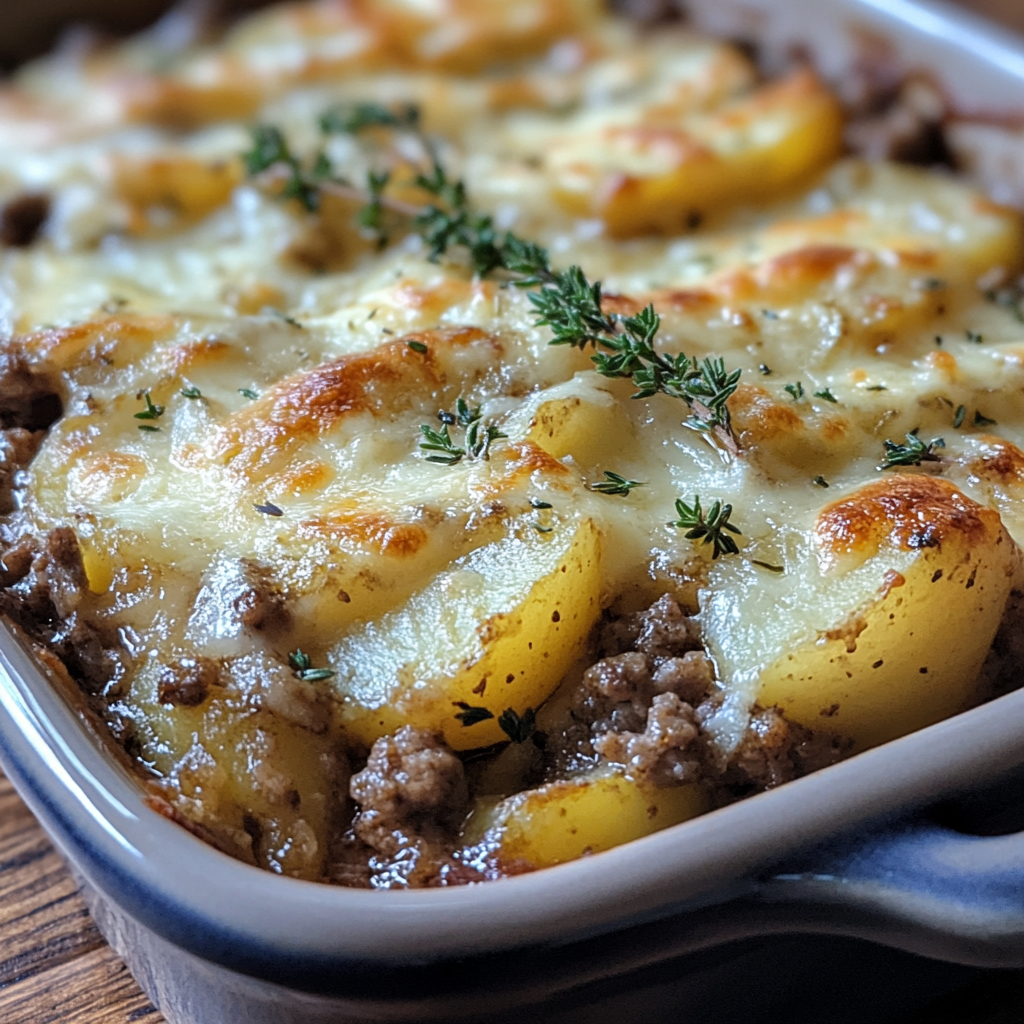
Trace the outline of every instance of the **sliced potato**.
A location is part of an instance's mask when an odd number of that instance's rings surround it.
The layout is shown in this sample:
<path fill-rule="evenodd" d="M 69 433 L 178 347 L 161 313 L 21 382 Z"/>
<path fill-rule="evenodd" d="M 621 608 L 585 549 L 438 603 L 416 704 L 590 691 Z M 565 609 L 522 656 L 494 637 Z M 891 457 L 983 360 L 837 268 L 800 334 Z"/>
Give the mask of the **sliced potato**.
<path fill-rule="evenodd" d="M 274 872 L 311 880 L 320 878 L 327 849 L 335 787 L 342 783 L 329 768 L 334 762 L 333 739 L 317 721 L 314 687 L 309 686 L 306 702 L 289 670 L 265 654 L 255 653 L 220 665 L 220 682 L 210 687 L 208 697 L 195 706 L 160 702 L 158 687 L 162 666 L 153 658 L 136 677 L 125 701 L 137 726 L 136 734 L 141 760 L 152 764 L 165 781 L 160 792 L 187 818 L 210 831 L 225 848 L 237 848 L 238 855 Z"/>
<path fill-rule="evenodd" d="M 953 715 L 978 701 L 977 678 L 1002 616 L 1018 561 L 1018 550 L 995 512 L 975 503 L 946 480 L 921 475 L 885 477 L 822 509 L 814 528 L 814 552 L 819 564 L 808 563 L 775 581 L 760 577 L 757 597 L 743 588 L 709 599 L 705 619 L 709 638 L 725 673 L 749 699 L 780 707 L 788 718 L 808 727 L 851 737 L 857 749 L 871 747 Z"/>
<path fill-rule="evenodd" d="M 722 107 L 712 115 L 696 118 L 674 127 L 641 125 L 606 126 L 591 134 L 579 133 L 550 153 L 549 163 L 555 179 L 555 197 L 573 214 L 603 218 L 611 234 L 622 238 L 645 233 L 671 233 L 700 222 L 718 209 L 771 196 L 803 182 L 839 155 L 842 147 L 842 116 L 837 101 L 811 73 L 802 72 Z"/>
<path fill-rule="evenodd" d="M 480 806 L 470 821 L 466 839 L 471 843 L 483 841 L 496 844 L 498 859 L 508 865 L 516 863 L 538 868 L 554 865 L 606 850 L 697 816 L 711 809 L 707 796 L 698 784 L 661 788 L 643 785 L 618 771 L 602 768 L 580 779 L 555 782 L 514 795 L 492 806 Z"/>
<path fill-rule="evenodd" d="M 333 684 L 339 722 L 347 733 L 366 744 L 407 724 L 440 731 L 455 750 L 481 747 L 507 738 L 495 719 L 509 707 L 521 714 L 547 700 L 579 653 L 600 611 L 600 536 L 593 520 L 552 522 L 551 533 L 540 532 L 533 523 L 523 523 L 501 541 L 484 546 L 459 559 L 402 606 L 354 630 L 330 651 L 327 658 L 336 675 Z M 488 711 L 495 717 L 463 725 L 460 704 Z"/>

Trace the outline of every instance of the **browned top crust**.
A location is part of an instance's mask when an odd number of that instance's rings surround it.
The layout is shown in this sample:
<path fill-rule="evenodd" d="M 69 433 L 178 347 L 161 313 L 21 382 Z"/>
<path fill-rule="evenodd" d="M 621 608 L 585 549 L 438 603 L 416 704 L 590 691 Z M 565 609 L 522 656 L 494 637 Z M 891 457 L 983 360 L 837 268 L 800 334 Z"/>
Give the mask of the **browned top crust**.
<path fill-rule="evenodd" d="M 885 477 L 824 508 L 817 518 L 814 531 L 819 548 L 829 561 L 853 554 L 869 557 L 885 545 L 906 550 L 937 547 L 951 541 L 973 548 L 1002 537 L 1003 529 L 998 513 L 975 502 L 946 480 L 922 475 L 899 475 Z"/>

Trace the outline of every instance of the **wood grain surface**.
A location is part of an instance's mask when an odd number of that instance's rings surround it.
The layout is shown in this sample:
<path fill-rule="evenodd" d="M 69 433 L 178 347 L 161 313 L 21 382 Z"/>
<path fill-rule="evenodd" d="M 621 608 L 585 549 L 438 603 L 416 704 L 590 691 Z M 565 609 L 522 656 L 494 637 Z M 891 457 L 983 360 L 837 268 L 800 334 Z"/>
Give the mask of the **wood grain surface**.
<path fill-rule="evenodd" d="M 0 1024 L 163 1024 L 164 1020 L 96 930 L 75 885 L 59 857 L 7 779 L 0 775 Z M 902 1024 L 1018 1024 L 1024 1017 L 1024 974 L 999 972 L 923 1009 Z M 1024 32 L 1024 0 L 960 0 L 965 4 Z"/>

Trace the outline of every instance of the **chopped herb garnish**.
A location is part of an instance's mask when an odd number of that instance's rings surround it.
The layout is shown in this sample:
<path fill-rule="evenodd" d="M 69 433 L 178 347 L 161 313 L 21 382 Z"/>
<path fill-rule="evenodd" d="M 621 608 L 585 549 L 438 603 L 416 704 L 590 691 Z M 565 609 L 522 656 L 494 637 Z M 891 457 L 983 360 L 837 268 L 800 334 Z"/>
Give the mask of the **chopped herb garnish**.
<path fill-rule="evenodd" d="M 934 277 L 924 278 L 920 283 L 920 286 L 923 290 L 930 291 L 940 290 L 946 287 L 947 283 L 945 280 Z"/>
<path fill-rule="evenodd" d="M 540 510 L 549 509 L 554 508 L 551 503 L 537 499 L 531 499 L 530 503 L 533 508 Z"/>
<path fill-rule="evenodd" d="M 983 342 L 983 336 L 979 333 L 967 329 L 966 334 L 966 338 L 969 343 L 980 344 Z"/>
<path fill-rule="evenodd" d="M 634 316 L 603 312 L 601 282 L 590 282 L 578 266 L 555 272 L 543 247 L 495 227 L 491 218 L 471 209 L 464 182 L 449 177 L 428 139 L 419 136 L 431 165 L 414 183 L 434 200 L 420 209 L 386 196 L 388 176 L 371 170 L 361 191 L 331 176 L 330 163 L 321 152 L 311 171 L 305 169 L 277 129 L 264 127 L 255 130 L 252 150 L 244 156 L 251 175 L 281 164 L 290 174 L 282 195 L 298 198 L 310 212 L 319 208 L 319 188 L 340 186 L 361 196 L 366 203 L 358 218 L 362 225 L 376 231 L 383 244 L 383 216 L 385 209 L 404 215 L 427 244 L 431 260 L 437 261 L 454 247 L 464 248 L 474 271 L 481 276 L 500 270 L 518 287 L 538 289 L 530 293 L 539 326 L 549 326 L 554 344 L 597 349 L 592 359 L 599 373 L 610 378 L 630 378 L 638 389 L 634 397 L 643 399 L 661 393 L 684 400 L 691 411 L 685 424 L 704 433 L 719 450 L 733 456 L 739 450 L 726 403 L 736 389 L 741 371 L 727 372 L 721 358 L 663 354 L 653 346 L 661 320 L 651 305 Z M 419 131 L 419 120 L 408 107 L 403 115 L 369 103 L 328 112 L 320 122 L 323 132 L 355 132 L 372 125 Z M 477 436 L 482 452 L 496 436 L 490 428 Z"/>
<path fill-rule="evenodd" d="M 200 389 L 194 386 L 187 386 L 180 389 L 180 394 L 187 399 L 194 400 L 201 399 L 202 395 Z"/>
<path fill-rule="evenodd" d="M 936 335 L 934 339 L 936 345 L 941 347 L 943 344 L 943 339 L 941 335 Z"/>
<path fill-rule="evenodd" d="M 425 423 L 420 428 L 423 436 L 426 440 L 419 443 L 420 450 L 441 453 L 427 456 L 425 461 L 449 466 L 453 466 L 460 462 L 466 453 L 465 449 L 457 446 L 449 435 L 447 422 L 439 432 Z"/>
<path fill-rule="evenodd" d="M 452 702 L 457 707 L 461 709 L 454 717 L 461 722 L 464 727 L 468 727 L 495 718 L 494 714 L 487 707 L 474 707 L 463 701 Z"/>
<path fill-rule="evenodd" d="M 388 127 L 414 130 L 419 126 L 420 112 L 416 106 L 409 104 L 394 110 L 369 102 L 359 102 L 354 104 L 337 106 L 325 112 L 319 119 L 320 131 L 325 134 L 357 134 L 365 129 L 373 127 Z"/>
<path fill-rule="evenodd" d="M 996 425 L 997 421 L 984 415 L 978 410 L 976 410 L 973 420 L 974 426 L 985 426 Z"/>
<path fill-rule="evenodd" d="M 628 496 L 631 490 L 636 487 L 645 486 L 645 483 L 627 479 L 611 471 L 604 471 L 605 481 L 598 482 L 590 485 L 592 491 L 615 496 Z"/>
<path fill-rule="evenodd" d="M 685 537 L 689 539 L 703 539 L 703 544 L 713 544 L 712 558 L 716 559 L 723 554 L 737 554 L 739 548 L 729 533 L 741 535 L 741 531 L 729 522 L 733 507 L 716 500 L 705 515 L 702 508 L 699 495 L 695 495 L 693 505 L 688 505 L 681 499 L 677 499 L 675 504 L 679 519 L 668 525 L 687 530 Z"/>
<path fill-rule="evenodd" d="M 884 385 L 872 385 L 865 388 L 866 391 L 877 392 L 886 391 L 889 389 Z"/>
<path fill-rule="evenodd" d="M 251 400 L 255 400 L 259 398 L 258 392 L 248 388 L 239 388 L 237 392 L 244 397 Z"/>
<path fill-rule="evenodd" d="M 799 401 L 803 399 L 805 395 L 805 391 L 802 382 L 797 382 L 788 384 L 784 386 L 784 390 L 788 393 L 794 401 Z"/>
<path fill-rule="evenodd" d="M 444 410 L 439 411 L 438 418 L 442 424 L 440 432 L 425 424 L 420 426 L 421 432 L 426 440 L 420 443 L 421 450 L 440 453 L 427 456 L 425 461 L 454 467 L 465 456 L 475 459 L 488 460 L 491 446 L 494 441 L 508 437 L 497 426 L 482 424 L 480 407 L 471 408 L 460 396 L 457 402 L 455 414 Z M 464 447 L 457 445 L 451 437 L 448 427 L 457 425 L 465 430 Z"/>
<path fill-rule="evenodd" d="M 547 534 L 553 532 L 554 527 L 543 526 L 542 524 L 535 522 L 530 523 L 538 533 Z"/>
<path fill-rule="evenodd" d="M 406 343 L 409 349 L 420 354 L 427 354 L 428 349 L 427 345 L 422 342 L 415 340 L 411 340 Z"/>
<path fill-rule="evenodd" d="M 265 311 L 278 318 L 289 325 L 298 329 L 304 329 L 304 325 L 293 317 L 274 307 L 267 306 Z"/>
<path fill-rule="evenodd" d="M 138 424 L 138 428 L 140 431 L 151 432 L 161 432 L 161 427 L 145 424 Z"/>
<path fill-rule="evenodd" d="M 253 505 L 255 510 L 263 514 L 277 517 L 284 516 L 284 511 L 274 504 L 269 502 Z"/>
<path fill-rule="evenodd" d="M 838 399 L 834 395 L 828 387 L 815 392 L 814 391 L 814 396 L 822 399 L 831 403 L 837 403 Z"/>
<path fill-rule="evenodd" d="M 254 128 L 252 132 L 252 148 L 242 156 L 249 175 L 257 175 L 279 166 L 288 174 L 281 194 L 283 198 L 297 199 L 308 212 L 316 212 L 320 206 L 320 184 L 330 176 L 330 166 L 324 154 L 319 154 L 310 168 L 306 168 L 290 148 L 282 132 L 274 126 L 262 125 Z"/>
<path fill-rule="evenodd" d="M 824 488 L 828 488 L 830 485 L 822 475 L 818 475 L 813 478 L 812 483 L 817 486 Z"/>
<path fill-rule="evenodd" d="M 784 566 L 778 565 L 755 559 L 751 559 L 750 564 L 763 568 L 774 573 L 780 574 L 785 572 Z"/>
<path fill-rule="evenodd" d="M 953 423 L 954 428 L 960 428 L 964 421 L 966 414 L 966 405 L 959 405 L 955 412 Z"/>
<path fill-rule="evenodd" d="M 498 718 L 498 724 L 512 742 L 519 744 L 526 742 L 532 735 L 536 729 L 535 712 L 533 708 L 527 708 L 521 716 L 512 708 L 507 708 Z"/>
<path fill-rule="evenodd" d="M 900 466 L 916 466 L 925 461 L 935 462 L 940 461 L 940 457 L 935 454 L 935 449 L 945 447 L 944 438 L 936 438 L 926 444 L 917 437 L 917 429 L 906 435 L 906 444 L 902 445 L 890 440 L 884 440 L 885 454 L 883 464 L 878 468 L 883 470 Z"/>
<path fill-rule="evenodd" d="M 767 319 L 774 320 L 779 320 L 779 314 L 774 311 L 767 309 L 762 309 L 761 311 L 763 316 Z"/>
<path fill-rule="evenodd" d="M 154 405 L 151 399 L 149 391 L 145 391 L 142 397 L 145 399 L 146 408 L 142 411 L 135 413 L 134 418 L 141 420 L 154 420 L 162 417 L 165 411 L 165 407 L 160 405 Z"/>
<path fill-rule="evenodd" d="M 288 654 L 289 664 L 299 679 L 306 681 L 318 681 L 334 677 L 336 673 L 333 669 L 325 668 L 312 668 L 310 657 L 299 649 Z"/>
<path fill-rule="evenodd" d="M 771 369 L 767 364 L 761 363 L 758 368 L 761 374 L 766 376 L 771 375 L 773 371 Z"/>

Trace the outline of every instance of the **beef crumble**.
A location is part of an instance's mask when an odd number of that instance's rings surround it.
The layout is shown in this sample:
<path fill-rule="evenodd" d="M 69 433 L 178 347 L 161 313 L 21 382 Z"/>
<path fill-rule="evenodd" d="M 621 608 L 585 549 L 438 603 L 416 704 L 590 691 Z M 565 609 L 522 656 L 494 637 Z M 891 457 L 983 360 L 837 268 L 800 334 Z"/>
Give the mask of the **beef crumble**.
<path fill-rule="evenodd" d="M 31 365 L 20 353 L 0 349 L 0 429 L 20 428 L 30 431 L 45 430 L 62 415 L 63 406 L 57 386 L 49 376 Z"/>
<path fill-rule="evenodd" d="M 17 504 L 15 497 L 18 486 L 17 474 L 19 470 L 28 464 L 36 453 L 44 435 L 44 431 L 30 431 L 20 427 L 0 431 L 0 515 L 13 512 Z"/>
<path fill-rule="evenodd" d="M 33 639 L 51 650 L 65 666 L 70 676 L 88 693 L 96 694 L 120 674 L 120 662 L 116 644 L 101 634 L 99 628 L 83 619 L 77 612 L 88 587 L 79 542 L 72 528 L 61 527 L 50 531 L 40 540 L 25 535 L 4 552 L 0 564 L 0 611 L 17 624 Z"/>
<path fill-rule="evenodd" d="M 220 668 L 217 662 L 209 658 L 199 657 L 197 658 L 186 658 L 168 665 L 162 669 L 158 679 L 158 698 L 160 703 L 181 706 L 198 706 L 205 702 L 212 687 L 220 682 Z"/>
<path fill-rule="evenodd" d="M 685 615 L 676 601 L 666 594 L 645 611 L 610 622 L 602 632 L 601 649 L 616 652 L 599 660 L 585 672 L 570 712 L 570 721 L 552 748 L 551 770 L 554 775 L 571 775 L 583 761 L 596 758 L 623 765 L 632 776 L 660 787 L 701 782 L 713 788 L 717 799 L 725 802 L 753 792 L 768 789 L 838 760 L 849 750 L 849 742 L 829 734 L 819 734 L 786 720 L 780 709 L 755 707 L 743 739 L 724 765 L 702 729 L 721 700 L 712 663 L 703 647 L 698 621 Z"/>
<path fill-rule="evenodd" d="M 394 734 L 377 740 L 371 749 L 365 768 L 351 777 L 349 793 L 360 808 L 351 825 L 354 836 L 376 855 L 374 867 L 383 872 L 408 878 L 411 874 L 419 884 L 425 884 L 424 872 L 436 875 L 435 862 L 445 859 L 441 851 L 452 847 L 469 808 L 469 791 L 462 762 L 437 735 L 407 725 Z"/>

